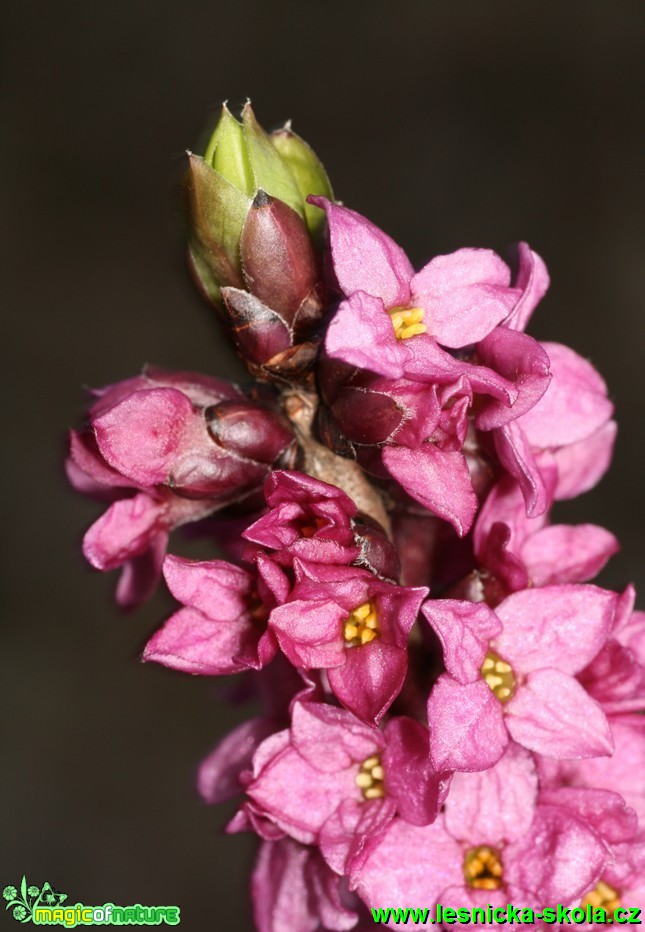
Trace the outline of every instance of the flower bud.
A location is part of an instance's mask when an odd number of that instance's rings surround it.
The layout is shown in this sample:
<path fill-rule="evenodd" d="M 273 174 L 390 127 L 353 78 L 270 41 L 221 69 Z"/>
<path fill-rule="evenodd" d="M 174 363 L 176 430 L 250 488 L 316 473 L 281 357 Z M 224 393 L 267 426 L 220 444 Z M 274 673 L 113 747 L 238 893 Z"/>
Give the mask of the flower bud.
<path fill-rule="evenodd" d="M 251 402 L 239 401 L 223 401 L 204 410 L 209 434 L 216 444 L 228 453 L 241 459 L 265 466 L 273 465 L 276 461 L 287 449 L 293 441 L 293 434 L 287 423 L 281 415 L 269 409 Z"/>
<path fill-rule="evenodd" d="M 189 169 L 186 185 L 189 231 L 189 255 L 191 267 L 200 288 L 209 301 L 220 305 L 222 286 L 244 287 L 240 259 L 240 242 L 247 215 L 259 190 L 265 192 L 286 210 L 290 209 L 302 222 L 292 252 L 308 256 L 305 264 L 309 270 L 313 249 L 308 240 L 309 230 L 315 231 L 319 239 L 320 212 L 305 203 L 309 193 L 331 195 L 329 183 L 322 167 L 309 147 L 289 130 L 282 130 L 274 137 L 268 135 L 256 120 L 251 106 L 247 103 L 243 109 L 240 123 L 225 106 L 203 158 L 189 152 Z M 299 293 L 302 286 L 302 259 L 296 271 L 297 281 L 292 289 Z M 270 241 L 266 248 L 269 252 L 274 244 Z"/>
<path fill-rule="evenodd" d="M 259 190 L 247 215 L 242 233 L 240 246 L 243 271 L 249 290 L 265 304 L 278 313 L 289 326 L 294 325 L 301 309 L 305 304 L 305 316 L 310 319 L 314 307 L 307 312 L 307 302 L 320 310 L 320 303 L 311 298 L 319 280 L 315 254 L 304 222 L 291 207 Z"/>
<path fill-rule="evenodd" d="M 325 218 L 317 207 L 306 202 L 308 194 L 317 194 L 333 200 L 333 194 L 330 182 L 324 167 L 310 146 L 291 129 L 289 122 L 280 130 L 274 131 L 271 135 L 271 141 L 291 170 L 305 203 L 305 221 L 312 236 L 319 243 L 324 229 Z"/>

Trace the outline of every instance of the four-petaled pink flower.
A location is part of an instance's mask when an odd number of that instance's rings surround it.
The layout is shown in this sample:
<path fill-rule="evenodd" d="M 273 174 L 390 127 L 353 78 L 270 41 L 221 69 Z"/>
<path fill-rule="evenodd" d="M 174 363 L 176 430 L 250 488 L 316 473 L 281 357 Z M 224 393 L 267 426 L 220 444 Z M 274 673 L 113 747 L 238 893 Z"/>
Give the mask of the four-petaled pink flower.
<path fill-rule="evenodd" d="M 430 600 L 422 607 L 425 615 L 441 641 L 446 669 L 433 687 L 428 702 L 428 718 L 431 730 L 431 757 L 435 768 L 468 771 L 484 770 L 499 761 L 511 738 L 534 752 L 553 758 L 584 758 L 613 753 L 613 743 L 606 715 L 574 677 L 601 651 L 611 627 L 618 597 L 614 593 L 588 585 L 565 585 L 523 590 L 511 595 L 492 610 L 486 604 L 451 600 Z"/>

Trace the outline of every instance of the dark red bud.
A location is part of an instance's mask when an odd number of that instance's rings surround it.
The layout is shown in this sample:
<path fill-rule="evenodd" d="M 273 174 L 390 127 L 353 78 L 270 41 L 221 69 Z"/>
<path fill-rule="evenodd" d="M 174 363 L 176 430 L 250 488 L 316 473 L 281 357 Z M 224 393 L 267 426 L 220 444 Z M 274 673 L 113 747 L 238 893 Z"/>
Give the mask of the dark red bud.
<path fill-rule="evenodd" d="M 204 413 L 208 424 L 209 433 L 215 442 L 229 452 L 245 459 L 264 464 L 271 465 L 282 455 L 294 440 L 293 432 L 284 418 L 277 412 L 250 402 L 226 401 L 208 408 Z"/>
<path fill-rule="evenodd" d="M 222 293 L 233 339 L 240 354 L 244 360 L 260 366 L 292 345 L 291 333 L 287 325 L 280 315 L 248 292 L 233 288 L 223 288 Z"/>
<path fill-rule="evenodd" d="M 306 225 L 299 215 L 285 203 L 268 195 L 263 191 L 259 191 L 246 217 L 240 243 L 241 257 L 244 274 L 249 290 L 265 304 L 280 314 L 289 325 L 293 324 L 303 303 L 310 300 L 318 284 L 318 272 L 316 258 Z"/>

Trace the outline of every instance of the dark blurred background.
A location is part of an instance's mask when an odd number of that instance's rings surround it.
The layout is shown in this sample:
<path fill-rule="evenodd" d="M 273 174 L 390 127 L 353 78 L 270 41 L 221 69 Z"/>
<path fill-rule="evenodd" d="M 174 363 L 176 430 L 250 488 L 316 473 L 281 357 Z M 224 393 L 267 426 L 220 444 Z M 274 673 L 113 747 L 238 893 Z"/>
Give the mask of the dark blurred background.
<path fill-rule="evenodd" d="M 137 372 L 145 362 L 239 377 L 242 373 L 189 280 L 184 264 L 179 185 L 186 148 L 196 148 L 224 98 L 238 106 L 249 94 L 260 120 L 269 130 L 289 118 L 325 161 L 338 196 L 388 230 L 418 262 L 466 244 L 498 248 L 524 238 L 548 261 L 553 286 L 531 325 L 533 335 L 570 344 L 599 368 L 609 383 L 621 429 L 613 469 L 597 490 L 560 509 L 561 518 L 601 523 L 619 535 L 624 548 L 600 579 L 610 587 L 643 582 L 643 281 L 642 120 L 645 6 L 637 0 L 569 0 L 565 3 L 499 0 L 304 2 L 277 0 L 98 3 L 4 2 L 2 6 L 2 137 L 3 251 L 4 446 L 2 645 L 2 864 L 0 884 L 49 881 L 76 901 L 180 905 L 187 930 L 250 928 L 247 874 L 253 853 L 249 838 L 219 834 L 228 812 L 203 807 L 193 787 L 197 762 L 246 710 L 227 707 L 218 684 L 138 664 L 138 650 L 170 606 L 163 598 L 126 618 L 111 603 L 115 578 L 92 573 L 78 553 L 82 533 L 102 508 L 70 492 L 63 477 L 64 433 L 83 407 L 83 386 L 108 383 Z"/>

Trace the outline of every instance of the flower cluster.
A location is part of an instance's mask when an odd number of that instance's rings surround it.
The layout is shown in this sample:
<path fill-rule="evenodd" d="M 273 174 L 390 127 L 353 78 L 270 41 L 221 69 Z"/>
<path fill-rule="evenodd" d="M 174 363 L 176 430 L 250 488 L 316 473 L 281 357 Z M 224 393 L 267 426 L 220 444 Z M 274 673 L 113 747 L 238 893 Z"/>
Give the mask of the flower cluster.
<path fill-rule="evenodd" d="M 217 309 L 256 382 L 247 391 L 210 376 L 154 370 L 97 391 L 83 430 L 72 432 L 68 475 L 77 488 L 112 502 L 84 537 L 84 555 L 100 571 L 123 567 L 117 600 L 129 606 L 148 596 L 161 574 L 179 606 L 147 643 L 142 659 L 196 675 L 244 674 L 263 709 L 218 743 L 199 770 L 199 790 L 206 802 L 241 799 L 228 831 L 252 831 L 262 839 L 251 885 L 256 922 L 261 932 L 370 928 L 372 907 L 481 907 L 512 904 L 536 910 L 559 904 L 613 910 L 645 903 L 645 614 L 634 610 L 635 592 L 613 593 L 590 582 L 619 547 L 613 534 L 599 526 L 552 523 L 554 504 L 593 488 L 609 466 L 616 429 L 605 383 L 590 363 L 564 345 L 539 342 L 524 331 L 549 282 L 544 262 L 523 242 L 502 258 L 491 250 L 469 248 L 434 258 L 416 272 L 400 247 L 367 219 L 336 202 L 318 158 L 288 127 L 266 135 L 247 104 L 240 123 L 225 109 L 204 157 L 191 156 L 187 182 L 191 264 L 201 290 Z M 170 531 L 214 515 L 210 558 L 199 561 L 166 553 Z"/>

